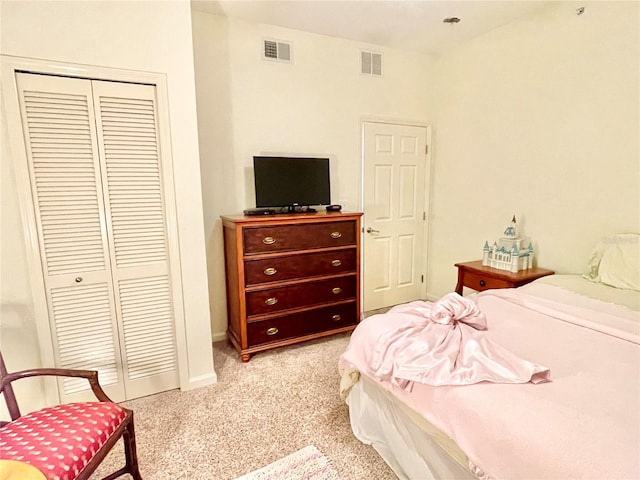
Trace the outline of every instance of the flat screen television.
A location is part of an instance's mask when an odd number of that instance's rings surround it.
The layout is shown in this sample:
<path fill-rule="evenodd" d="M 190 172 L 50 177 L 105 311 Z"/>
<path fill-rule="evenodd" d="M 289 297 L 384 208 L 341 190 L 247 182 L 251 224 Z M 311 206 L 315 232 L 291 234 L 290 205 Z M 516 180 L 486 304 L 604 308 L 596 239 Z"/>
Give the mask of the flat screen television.
<path fill-rule="evenodd" d="M 272 207 L 286 207 L 286 212 L 295 212 L 302 211 L 301 207 L 306 207 L 318 205 L 327 205 L 331 204 L 330 187 L 330 171 L 328 158 L 309 158 L 270 156 L 253 156 L 256 204 L 257 208 Z"/>

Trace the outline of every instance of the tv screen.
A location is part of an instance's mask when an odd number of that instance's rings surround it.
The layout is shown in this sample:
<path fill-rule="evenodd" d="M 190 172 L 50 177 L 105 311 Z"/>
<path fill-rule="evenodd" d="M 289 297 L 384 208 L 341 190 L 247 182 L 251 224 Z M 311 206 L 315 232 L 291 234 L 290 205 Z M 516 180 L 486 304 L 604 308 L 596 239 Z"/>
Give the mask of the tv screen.
<path fill-rule="evenodd" d="M 256 201 L 256 207 L 288 207 L 291 212 L 295 206 L 330 205 L 330 175 L 328 158 L 310 158 L 254 156 L 254 170 Z"/>

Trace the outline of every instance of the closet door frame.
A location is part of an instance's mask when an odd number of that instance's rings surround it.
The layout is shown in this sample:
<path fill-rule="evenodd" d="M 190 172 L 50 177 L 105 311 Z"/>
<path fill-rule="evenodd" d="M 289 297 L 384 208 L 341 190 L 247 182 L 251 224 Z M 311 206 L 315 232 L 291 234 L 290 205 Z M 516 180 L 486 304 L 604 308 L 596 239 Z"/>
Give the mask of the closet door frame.
<path fill-rule="evenodd" d="M 182 389 L 189 385 L 186 334 L 184 320 L 184 309 L 173 166 L 169 124 L 168 93 L 165 74 L 117 69 L 68 63 L 44 61 L 30 58 L 1 56 L 0 70 L 2 75 L 2 94 L 7 119 L 21 119 L 16 76 L 16 72 L 23 72 L 107 81 L 147 84 L 155 86 L 158 126 L 158 141 L 161 153 L 161 169 L 164 200 L 166 233 L 168 249 L 179 382 Z M 26 146 L 21 121 L 9 121 L 7 125 L 13 167 L 26 246 L 26 252 L 38 340 L 41 356 L 42 366 L 55 366 L 54 339 L 51 330 L 44 278 L 41 261 L 36 217 L 34 212 Z M 50 404 L 60 401 L 60 396 L 55 379 L 44 379 L 45 401 Z"/>

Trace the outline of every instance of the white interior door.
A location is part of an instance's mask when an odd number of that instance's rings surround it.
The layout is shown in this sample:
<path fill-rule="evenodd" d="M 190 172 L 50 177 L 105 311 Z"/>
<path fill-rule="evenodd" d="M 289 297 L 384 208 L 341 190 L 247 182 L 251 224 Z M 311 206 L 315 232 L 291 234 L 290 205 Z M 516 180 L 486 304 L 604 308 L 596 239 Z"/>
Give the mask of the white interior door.
<path fill-rule="evenodd" d="M 425 208 L 427 127 L 370 122 L 364 122 L 364 241 L 363 284 L 364 310 L 367 311 L 420 299 L 424 278 L 425 238 Z"/>

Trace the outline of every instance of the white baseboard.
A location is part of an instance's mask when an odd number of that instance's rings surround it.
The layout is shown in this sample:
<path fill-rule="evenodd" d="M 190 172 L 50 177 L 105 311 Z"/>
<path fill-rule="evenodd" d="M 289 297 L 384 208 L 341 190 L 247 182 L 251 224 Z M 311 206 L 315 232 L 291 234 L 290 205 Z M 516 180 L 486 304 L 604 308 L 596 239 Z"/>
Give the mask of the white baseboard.
<path fill-rule="evenodd" d="M 222 332 L 220 333 L 213 333 L 211 338 L 213 343 L 227 340 L 227 336 L 226 332 Z"/>
<path fill-rule="evenodd" d="M 208 374 L 190 378 L 186 385 L 181 385 L 181 391 L 187 391 L 206 386 L 213 385 L 217 383 L 217 376 L 215 372 Z"/>

